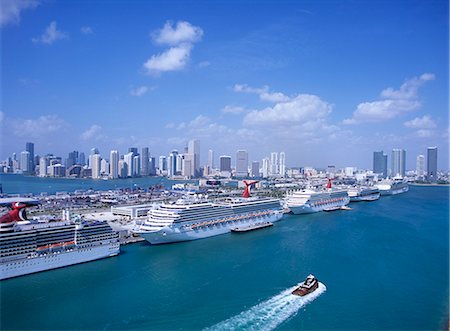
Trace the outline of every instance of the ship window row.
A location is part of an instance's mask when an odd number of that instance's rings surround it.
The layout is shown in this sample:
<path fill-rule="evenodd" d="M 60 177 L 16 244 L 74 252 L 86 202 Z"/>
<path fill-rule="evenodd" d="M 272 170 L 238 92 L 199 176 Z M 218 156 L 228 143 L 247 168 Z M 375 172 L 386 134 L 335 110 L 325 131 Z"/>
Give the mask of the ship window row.
<path fill-rule="evenodd" d="M 25 245 L 23 244 L 30 243 L 34 243 L 37 241 L 33 238 L 31 238 L 27 240 L 22 240 L 12 241 L 8 242 L 0 243 L 0 249 L 5 247 L 18 246 Z"/>

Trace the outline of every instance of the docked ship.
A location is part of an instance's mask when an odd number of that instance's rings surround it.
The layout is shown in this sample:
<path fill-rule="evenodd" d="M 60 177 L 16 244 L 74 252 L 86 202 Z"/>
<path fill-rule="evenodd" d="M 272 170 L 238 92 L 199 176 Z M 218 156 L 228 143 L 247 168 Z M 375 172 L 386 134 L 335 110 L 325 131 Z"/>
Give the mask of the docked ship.
<path fill-rule="evenodd" d="M 331 181 L 329 179 L 326 190 L 315 190 L 307 189 L 299 191 L 295 191 L 287 196 L 285 206 L 294 214 L 302 214 L 313 213 L 326 210 L 329 211 L 339 209 L 348 204 L 350 200 L 346 190 L 342 189 L 334 189 L 331 185 Z"/>
<path fill-rule="evenodd" d="M 255 198 L 249 196 L 249 184 L 244 181 L 247 186 L 242 197 L 234 198 L 228 198 L 211 202 L 203 200 L 191 199 L 180 199 L 173 203 L 163 204 L 154 209 L 149 211 L 149 215 L 147 220 L 137 228 L 134 232 L 140 235 L 152 244 L 161 244 L 178 242 L 199 239 L 224 234 L 229 232 L 233 229 L 238 227 L 249 226 L 266 222 L 272 223 L 281 219 L 283 215 L 280 200 L 271 198 Z"/>
<path fill-rule="evenodd" d="M 351 202 L 366 201 L 374 201 L 379 199 L 380 197 L 380 191 L 377 187 L 363 186 L 358 186 L 356 187 L 350 187 L 347 192 Z"/>
<path fill-rule="evenodd" d="M 72 221 L 68 220 L 58 221 L 48 221 L 44 222 L 26 219 L 25 209 L 30 203 L 17 202 L 11 204 L 11 211 L 0 218 L 0 280 L 76 264 L 117 255 L 120 250 L 118 234 L 111 229 L 107 222 L 101 221 Z"/>
<path fill-rule="evenodd" d="M 301 282 L 298 286 L 291 294 L 299 296 L 304 296 L 309 294 L 315 291 L 319 287 L 319 283 L 317 279 L 311 274 L 310 275 L 309 274 L 305 280 L 306 281 Z"/>
<path fill-rule="evenodd" d="M 400 178 L 395 178 L 391 180 L 388 180 L 390 179 L 384 180 L 376 184 L 376 186 L 380 191 L 381 196 L 394 195 L 395 195 L 403 193 L 408 192 L 409 188 L 409 187 L 408 183 L 404 181 Z"/>

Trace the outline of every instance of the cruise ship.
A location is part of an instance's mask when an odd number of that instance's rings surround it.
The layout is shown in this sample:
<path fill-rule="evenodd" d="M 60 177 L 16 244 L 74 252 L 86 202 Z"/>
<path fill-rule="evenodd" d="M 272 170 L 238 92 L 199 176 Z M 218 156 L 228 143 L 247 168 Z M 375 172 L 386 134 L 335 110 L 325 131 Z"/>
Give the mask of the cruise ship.
<path fill-rule="evenodd" d="M 363 186 L 353 186 L 355 187 L 350 187 L 347 191 L 351 202 L 366 201 L 374 201 L 379 199 L 380 197 L 380 191 L 377 187 Z"/>
<path fill-rule="evenodd" d="M 379 189 L 382 196 L 394 195 L 403 193 L 408 192 L 409 188 L 409 187 L 408 183 L 404 181 L 400 178 L 395 178 L 391 180 L 390 179 L 384 180 L 375 185 Z"/>
<path fill-rule="evenodd" d="M 326 190 L 315 190 L 307 189 L 299 191 L 295 191 L 287 196 L 285 206 L 294 214 L 304 214 L 322 211 L 336 210 L 348 204 L 350 200 L 346 190 L 342 189 L 333 189 L 331 186 L 331 180 L 329 180 Z"/>
<path fill-rule="evenodd" d="M 107 222 L 99 221 L 48 221 L 44 222 L 33 220 L 26 220 L 25 209 L 28 203 L 12 203 L 12 210 L 0 218 L 0 280 L 71 265 L 117 255 L 120 250 L 118 234 L 111 229 Z"/>

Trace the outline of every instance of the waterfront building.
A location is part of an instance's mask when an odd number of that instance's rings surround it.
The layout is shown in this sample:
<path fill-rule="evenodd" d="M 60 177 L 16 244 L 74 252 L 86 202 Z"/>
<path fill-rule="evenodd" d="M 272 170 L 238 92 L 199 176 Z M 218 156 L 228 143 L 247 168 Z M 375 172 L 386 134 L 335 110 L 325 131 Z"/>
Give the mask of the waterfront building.
<path fill-rule="evenodd" d="M 89 155 L 88 162 L 88 168 L 92 169 L 92 156 L 95 155 L 99 154 L 99 152 L 98 148 L 92 148 L 91 150 L 91 154 Z"/>
<path fill-rule="evenodd" d="M 30 174 L 31 172 L 31 170 L 30 165 L 31 167 L 30 158 L 30 152 L 26 151 L 22 151 L 24 152 L 21 152 L 20 161 L 20 168 L 24 174 Z"/>
<path fill-rule="evenodd" d="M 78 163 L 79 164 L 82 166 L 84 166 L 86 163 L 85 157 L 85 153 L 83 152 L 81 152 L 80 154 L 79 152 Z"/>
<path fill-rule="evenodd" d="M 149 174 L 149 149 L 148 147 L 144 147 L 143 149 L 142 147 L 141 158 L 141 176 L 148 176 Z"/>
<path fill-rule="evenodd" d="M 214 169 L 214 151 L 210 149 L 208 152 L 208 166 L 211 172 L 212 169 Z"/>
<path fill-rule="evenodd" d="M 236 177 L 247 177 L 248 175 L 248 154 L 246 150 L 238 150 L 236 154 Z"/>
<path fill-rule="evenodd" d="M 54 164 L 50 164 L 47 169 L 48 169 L 48 175 L 51 177 L 64 177 L 66 173 L 66 168 L 61 163 L 58 163 Z"/>
<path fill-rule="evenodd" d="M 378 152 L 373 152 L 373 172 L 377 174 L 381 175 L 382 179 L 387 177 L 387 155 L 382 152 L 384 151 L 380 151 Z"/>
<path fill-rule="evenodd" d="M 111 150 L 110 155 L 110 168 L 109 177 L 112 179 L 117 179 L 119 175 L 119 154 L 117 150 Z"/>
<path fill-rule="evenodd" d="M 134 168 L 133 159 L 134 155 L 133 152 L 130 152 L 124 155 L 124 161 L 126 164 L 127 172 L 127 176 L 125 177 L 132 177 L 134 173 Z"/>
<path fill-rule="evenodd" d="M 183 167 L 182 175 L 187 178 L 192 178 L 194 175 L 194 155 L 190 154 L 185 154 L 186 155 L 183 155 L 182 163 L 183 161 L 182 169 Z"/>
<path fill-rule="evenodd" d="M 252 164 L 251 171 L 252 177 L 260 177 L 260 163 L 257 161 L 253 161 Z"/>
<path fill-rule="evenodd" d="M 119 177 L 122 178 L 127 178 L 128 176 L 128 165 L 124 159 L 120 159 L 118 163 Z"/>
<path fill-rule="evenodd" d="M 169 156 L 168 169 L 168 176 L 171 177 L 175 176 L 176 175 L 177 167 L 178 156 L 178 152 L 177 150 L 173 150 L 170 154 Z"/>
<path fill-rule="evenodd" d="M 285 177 L 286 173 L 285 156 L 285 152 L 280 152 L 279 157 L 279 172 L 282 177 Z"/>
<path fill-rule="evenodd" d="M 110 169 L 110 163 L 105 159 L 101 159 L 100 166 L 100 173 L 103 175 L 109 175 Z"/>
<path fill-rule="evenodd" d="M 161 155 L 159 158 L 159 171 L 161 175 L 164 175 L 167 171 L 167 160 L 166 156 Z"/>
<path fill-rule="evenodd" d="M 179 175 L 182 174 L 183 170 L 183 155 L 181 154 L 177 154 L 177 158 L 176 167 L 175 175 Z"/>
<path fill-rule="evenodd" d="M 78 151 L 73 151 L 69 153 L 65 163 L 67 169 L 71 167 L 73 165 L 77 164 L 78 158 Z"/>
<path fill-rule="evenodd" d="M 277 152 L 273 152 L 271 153 L 270 164 L 270 171 L 269 175 L 271 176 L 279 174 L 278 154 Z"/>
<path fill-rule="evenodd" d="M 39 168 L 39 176 L 42 177 L 46 177 L 48 173 L 47 172 L 47 168 L 49 165 L 48 158 L 44 156 L 42 157 L 40 157 Z"/>
<path fill-rule="evenodd" d="M 34 174 L 35 166 L 35 162 L 34 147 L 34 143 L 28 142 L 26 144 L 26 148 L 25 150 L 30 154 L 28 162 L 28 173 L 33 174 Z"/>
<path fill-rule="evenodd" d="M 355 174 L 356 168 L 352 167 L 345 167 L 344 172 L 345 176 L 349 177 L 353 177 L 354 172 Z"/>
<path fill-rule="evenodd" d="M 262 174 L 263 178 L 268 178 L 270 175 L 270 159 L 268 158 L 263 158 L 262 163 Z"/>
<path fill-rule="evenodd" d="M 220 175 L 223 177 L 230 177 L 231 175 L 231 156 L 222 155 L 219 159 L 220 166 L 219 171 L 220 169 Z"/>
<path fill-rule="evenodd" d="M 95 179 L 99 179 L 101 174 L 101 158 L 100 154 L 93 154 L 92 156 L 91 154 L 91 159 L 92 163 L 91 167 L 92 171 L 92 178 Z"/>
<path fill-rule="evenodd" d="M 149 172 L 148 174 L 152 176 L 155 176 L 156 174 L 156 162 L 155 157 L 150 157 L 149 160 Z"/>
<path fill-rule="evenodd" d="M 425 174 L 425 159 L 424 155 L 418 155 L 416 159 L 416 175 L 419 177 L 423 178 Z"/>
<path fill-rule="evenodd" d="M 406 163 L 406 151 L 403 149 L 393 149 L 392 152 L 392 160 L 391 177 L 394 177 L 399 176 L 404 177 L 405 175 Z"/>
<path fill-rule="evenodd" d="M 136 155 L 138 155 L 138 148 L 134 147 L 129 147 L 128 149 L 128 153 L 133 153 L 133 157 Z"/>
<path fill-rule="evenodd" d="M 427 180 L 431 182 L 435 182 L 437 179 L 437 156 L 438 150 L 437 152 L 437 147 L 428 147 L 427 150 Z"/>
<path fill-rule="evenodd" d="M 190 140 L 188 144 L 188 154 L 189 154 L 193 155 L 193 159 L 194 177 L 198 177 L 200 174 L 200 141 L 197 139 L 193 139 L 195 140 Z"/>
<path fill-rule="evenodd" d="M 141 160 L 140 155 L 135 155 L 133 158 L 133 168 L 132 177 L 137 177 L 141 176 Z"/>

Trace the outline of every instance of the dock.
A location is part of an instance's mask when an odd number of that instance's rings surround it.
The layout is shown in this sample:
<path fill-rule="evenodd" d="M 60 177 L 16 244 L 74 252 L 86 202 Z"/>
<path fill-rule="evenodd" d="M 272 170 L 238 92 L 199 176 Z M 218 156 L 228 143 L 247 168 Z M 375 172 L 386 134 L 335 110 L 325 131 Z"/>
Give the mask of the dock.
<path fill-rule="evenodd" d="M 269 222 L 260 222 L 262 223 L 257 223 L 250 225 L 242 227 L 237 227 L 230 230 L 233 232 L 240 233 L 247 232 L 264 228 L 268 227 L 273 226 L 273 223 Z"/>

